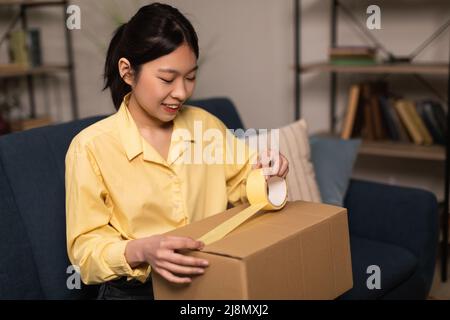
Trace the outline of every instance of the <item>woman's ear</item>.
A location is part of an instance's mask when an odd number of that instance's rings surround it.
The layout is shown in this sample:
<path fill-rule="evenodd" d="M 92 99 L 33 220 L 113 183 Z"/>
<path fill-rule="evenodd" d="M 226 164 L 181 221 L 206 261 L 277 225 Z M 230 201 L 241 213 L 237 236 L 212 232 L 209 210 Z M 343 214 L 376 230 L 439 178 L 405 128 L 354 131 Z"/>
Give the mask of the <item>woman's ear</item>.
<path fill-rule="evenodd" d="M 131 86 L 133 85 L 134 81 L 134 73 L 131 67 L 131 64 L 128 59 L 124 58 L 120 58 L 119 62 L 118 63 L 118 68 L 120 76 L 124 81 L 126 83 Z"/>

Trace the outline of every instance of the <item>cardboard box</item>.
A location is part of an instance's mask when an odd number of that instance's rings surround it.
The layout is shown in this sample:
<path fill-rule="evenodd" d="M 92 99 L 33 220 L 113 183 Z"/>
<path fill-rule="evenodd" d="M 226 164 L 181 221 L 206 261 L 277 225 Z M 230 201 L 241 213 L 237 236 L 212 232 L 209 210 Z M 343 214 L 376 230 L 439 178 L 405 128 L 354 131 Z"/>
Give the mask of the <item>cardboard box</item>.
<path fill-rule="evenodd" d="M 301 299 L 334 299 L 353 287 L 347 216 L 347 209 L 328 205 L 298 201 L 287 203 L 282 210 L 274 212 L 259 212 L 255 216 L 222 239 L 205 247 L 202 251 L 190 251 L 188 255 L 207 259 L 210 264 L 203 275 L 195 276 L 190 284 L 174 284 L 167 281 L 152 271 L 154 294 L 156 300 L 230 300 L 247 299 L 254 300 L 265 299 L 269 300 L 284 299 L 288 300 Z M 197 239 L 211 229 L 230 218 L 249 205 L 243 205 L 167 233 L 168 235 L 187 236 Z"/>

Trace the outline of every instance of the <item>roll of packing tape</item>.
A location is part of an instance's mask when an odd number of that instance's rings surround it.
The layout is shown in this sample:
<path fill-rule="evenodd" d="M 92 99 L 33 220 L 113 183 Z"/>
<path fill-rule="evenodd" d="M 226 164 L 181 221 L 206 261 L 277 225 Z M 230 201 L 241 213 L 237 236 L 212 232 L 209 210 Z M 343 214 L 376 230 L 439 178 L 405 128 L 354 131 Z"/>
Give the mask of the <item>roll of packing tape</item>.
<path fill-rule="evenodd" d="M 287 199 L 287 188 L 286 181 L 280 177 L 271 177 L 267 180 L 266 180 L 262 169 L 258 169 L 251 171 L 247 179 L 246 191 L 250 206 L 204 235 L 198 240 L 203 242 L 207 245 L 219 240 L 250 218 L 260 210 L 280 210 L 285 206 Z"/>

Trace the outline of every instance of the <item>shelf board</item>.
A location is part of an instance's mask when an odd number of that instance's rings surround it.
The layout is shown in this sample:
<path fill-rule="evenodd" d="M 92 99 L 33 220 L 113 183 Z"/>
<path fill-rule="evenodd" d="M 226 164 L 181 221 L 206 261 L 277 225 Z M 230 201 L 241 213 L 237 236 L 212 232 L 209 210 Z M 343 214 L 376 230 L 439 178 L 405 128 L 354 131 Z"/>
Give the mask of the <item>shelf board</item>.
<path fill-rule="evenodd" d="M 39 6 L 58 5 L 62 5 L 66 3 L 66 1 L 56 0 L 46 0 L 48 1 L 40 0 L 0 0 L 0 6 L 13 5 L 22 5 L 30 7 L 33 6 Z"/>
<path fill-rule="evenodd" d="M 428 160 L 445 161 L 446 154 L 444 146 L 437 145 L 423 146 L 405 143 L 399 143 L 387 141 L 380 141 L 374 142 L 364 141 L 361 145 L 359 152 L 362 155 L 368 155 L 386 157 L 404 158 L 415 159 Z"/>
<path fill-rule="evenodd" d="M 322 63 L 314 63 L 302 65 L 298 71 L 301 73 L 320 72 L 354 73 L 381 74 L 387 73 L 396 74 L 426 74 L 449 75 L 449 64 L 443 63 L 414 63 L 410 64 L 406 63 L 384 64 L 364 65 L 334 65 L 327 62 Z"/>
<path fill-rule="evenodd" d="M 63 71 L 68 70 L 68 65 L 46 65 L 38 67 L 30 68 L 21 67 L 23 68 L 17 67 L 12 68 L 8 67 L 2 68 L 0 65 L 0 78 L 23 77 L 21 76 L 34 75 L 47 74 L 59 72 Z"/>

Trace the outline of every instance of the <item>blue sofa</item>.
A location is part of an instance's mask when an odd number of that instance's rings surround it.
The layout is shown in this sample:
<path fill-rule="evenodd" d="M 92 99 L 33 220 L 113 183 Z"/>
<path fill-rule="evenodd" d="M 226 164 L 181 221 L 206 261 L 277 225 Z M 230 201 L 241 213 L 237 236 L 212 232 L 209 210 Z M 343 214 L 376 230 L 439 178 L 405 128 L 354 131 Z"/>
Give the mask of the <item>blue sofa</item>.
<path fill-rule="evenodd" d="M 95 117 L 59 125 L 45 127 L 5 136 L 0 138 L 0 299 L 88 299 L 96 296 L 97 286 L 84 286 L 68 289 L 67 282 L 72 273 L 66 252 L 65 221 L 64 158 L 70 141 L 79 131 L 103 117 Z M 433 277 L 438 237 L 438 212 L 436 198 L 429 192 L 416 189 L 397 187 L 368 182 L 352 180 L 346 195 L 345 205 L 348 210 L 354 283 L 354 287 L 338 299 L 422 299 L 427 297 Z M 192 102 L 220 117 L 230 129 L 244 128 L 232 101 L 218 98 Z M 372 265 L 380 266 L 381 273 L 381 289 L 369 290 L 366 284 L 368 277 L 367 268 Z"/>

